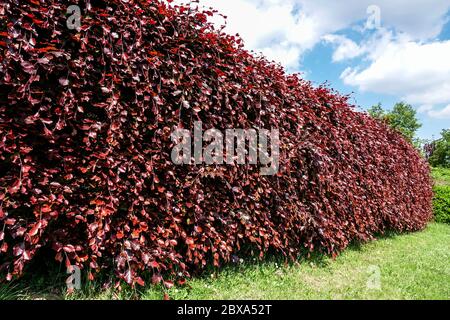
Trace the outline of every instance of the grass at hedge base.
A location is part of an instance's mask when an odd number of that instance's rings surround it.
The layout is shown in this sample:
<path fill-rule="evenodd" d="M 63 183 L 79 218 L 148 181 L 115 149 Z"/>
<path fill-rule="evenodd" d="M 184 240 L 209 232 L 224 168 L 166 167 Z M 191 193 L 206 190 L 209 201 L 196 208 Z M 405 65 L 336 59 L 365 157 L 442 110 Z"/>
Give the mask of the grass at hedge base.
<path fill-rule="evenodd" d="M 257 263 L 249 261 L 237 266 L 229 266 L 218 272 L 211 270 L 202 277 L 190 280 L 185 288 L 173 288 L 167 292 L 172 299 L 450 299 L 450 270 L 448 262 L 450 258 L 450 226 L 445 224 L 431 223 L 425 231 L 401 235 L 392 234 L 361 246 L 353 245 L 335 260 L 319 257 L 286 266 L 275 259 Z M 31 282 L 22 280 L 9 290 L 4 285 L 0 285 L 0 298 L 20 299 L 130 299 L 134 298 L 149 299 L 163 299 L 164 291 L 159 287 L 147 287 L 138 291 L 126 290 L 116 295 L 110 290 L 102 290 L 94 284 L 84 286 L 81 292 L 69 297 L 64 297 L 64 286 L 47 285 L 42 278 L 34 277 Z M 373 274 L 371 266 L 379 266 L 381 274 L 381 289 L 367 289 L 368 278 Z M 28 287 L 20 288 L 23 283 Z M 60 283 L 65 283 L 62 277 Z"/>

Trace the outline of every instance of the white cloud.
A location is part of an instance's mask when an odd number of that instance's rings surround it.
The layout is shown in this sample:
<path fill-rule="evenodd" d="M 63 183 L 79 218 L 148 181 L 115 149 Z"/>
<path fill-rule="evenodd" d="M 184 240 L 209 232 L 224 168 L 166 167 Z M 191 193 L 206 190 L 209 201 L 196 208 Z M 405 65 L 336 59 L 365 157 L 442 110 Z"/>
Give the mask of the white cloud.
<path fill-rule="evenodd" d="M 358 87 L 360 90 L 399 96 L 410 103 L 419 104 L 440 104 L 450 102 L 450 41 L 434 42 L 422 44 L 406 39 L 395 39 L 383 45 L 383 49 L 371 56 L 371 64 L 366 68 L 361 70 L 357 67 L 349 67 L 342 73 L 341 77 L 346 84 Z"/>
<path fill-rule="evenodd" d="M 328 34 L 330 35 L 325 35 L 322 39 L 327 42 L 332 44 L 336 46 L 336 48 L 333 54 L 332 58 L 334 62 L 344 61 L 343 60 L 355 58 L 361 55 L 365 52 L 365 48 L 358 45 L 358 44 L 344 36 L 340 35 Z"/>
<path fill-rule="evenodd" d="M 420 106 L 417 110 L 417 112 L 422 113 L 427 113 L 431 111 L 432 109 L 433 111 L 433 106 L 431 105 L 424 105 Z"/>
<path fill-rule="evenodd" d="M 427 114 L 429 117 L 439 119 L 450 119 L 450 104 L 445 107 L 439 110 L 436 110 L 433 106 L 429 105 L 424 105 L 418 108 L 418 112 Z"/>
<path fill-rule="evenodd" d="M 313 19 L 308 15 L 303 12 L 295 12 L 299 1 L 265 0 L 204 0 L 200 2 L 206 7 L 210 6 L 215 8 L 221 13 L 227 16 L 227 26 L 225 30 L 232 35 L 237 33 L 244 39 L 246 48 L 262 53 L 270 59 L 281 63 L 286 67 L 292 70 L 298 70 L 302 54 L 309 49 L 313 48 L 316 43 L 320 40 L 322 27 L 319 21 Z M 219 17 L 212 21 L 221 26 L 225 21 Z M 187 2 L 182 0 L 177 2 Z"/>
<path fill-rule="evenodd" d="M 412 104 L 422 105 L 422 112 L 431 117 L 446 117 L 450 107 L 438 110 L 435 105 L 448 105 L 450 101 L 450 41 L 438 41 L 437 37 L 447 21 L 446 15 L 450 8 L 450 0 L 376 0 L 343 0 L 339 1 L 323 0 L 200 0 L 200 4 L 205 7 L 213 7 L 228 17 L 225 31 L 231 34 L 239 33 L 244 40 L 246 48 L 263 54 L 271 60 L 281 63 L 290 71 L 300 71 L 302 56 L 322 41 L 334 47 L 333 62 L 350 62 L 354 64 L 341 74 L 341 79 L 348 85 L 356 87 L 363 91 L 394 95 Z M 381 26 L 376 30 L 368 30 L 364 27 L 369 18 L 368 7 L 375 4 L 379 9 Z M 347 30 L 359 31 L 363 39 L 358 42 L 349 38 Z M 225 21 L 219 17 L 212 21 L 221 26 Z M 186 3 L 190 0 L 174 0 L 179 3 Z"/>
<path fill-rule="evenodd" d="M 350 27 L 368 18 L 367 8 L 373 4 L 373 0 L 343 0 L 339 1 L 323 0 L 201 0 L 200 4 L 206 7 L 213 7 L 228 17 L 226 31 L 232 34 L 239 33 L 244 40 L 247 48 L 264 53 L 268 58 L 282 63 L 290 70 L 295 71 L 299 69 L 302 55 L 322 40 L 322 37 Z M 376 4 L 380 9 L 382 26 L 390 28 L 403 33 L 409 34 L 411 38 L 418 40 L 425 40 L 437 36 L 445 23 L 445 14 L 450 7 L 450 0 L 396 0 L 377 0 Z M 347 43 L 338 46 L 338 51 L 335 55 L 336 61 L 348 57 L 352 57 L 351 50 L 352 43 Z M 189 0 L 176 0 L 177 3 L 187 3 Z M 222 24 L 224 20 L 218 19 L 217 24 Z"/>
<path fill-rule="evenodd" d="M 335 31 L 346 28 L 358 21 L 368 19 L 367 8 L 375 4 L 380 10 L 381 27 L 392 28 L 399 32 L 406 33 L 416 39 L 423 40 L 437 37 L 446 21 L 445 16 L 450 7 L 450 0 L 398 0 L 394 1 L 390 0 L 351 0 L 335 1 L 325 0 L 298 0 L 302 7 L 310 16 L 321 21 L 321 24 L 327 26 L 329 32 Z"/>

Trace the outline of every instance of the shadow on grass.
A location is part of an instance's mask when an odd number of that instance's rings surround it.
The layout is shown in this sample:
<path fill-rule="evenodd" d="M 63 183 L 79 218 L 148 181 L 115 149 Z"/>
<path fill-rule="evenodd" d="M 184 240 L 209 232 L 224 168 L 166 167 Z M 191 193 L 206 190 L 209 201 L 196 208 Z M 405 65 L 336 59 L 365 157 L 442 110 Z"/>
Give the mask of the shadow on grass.
<path fill-rule="evenodd" d="M 383 240 L 394 239 L 400 236 L 405 235 L 412 233 L 412 232 L 400 232 L 389 230 L 388 230 L 383 233 L 378 233 L 374 235 L 372 240 L 364 241 L 353 241 L 349 244 L 345 250 L 346 251 L 361 251 L 365 245 L 366 245 L 373 241 Z"/>
<path fill-rule="evenodd" d="M 219 274 L 230 273 L 240 273 L 248 268 L 269 267 L 275 265 L 290 267 L 294 267 L 300 264 L 308 264 L 317 268 L 325 268 L 334 262 L 330 255 L 316 251 L 312 252 L 305 251 L 301 253 L 297 259 L 293 260 L 286 257 L 278 253 L 270 252 L 266 254 L 262 260 L 253 256 L 242 259 L 242 261 L 238 263 L 228 263 L 223 265 L 219 268 L 210 265 L 199 273 L 193 276 L 198 279 L 203 279 L 207 280 L 211 275 L 218 276 Z M 372 240 L 366 241 L 352 241 L 343 251 L 339 252 L 338 257 L 342 252 L 349 251 L 363 251 L 364 246 L 375 240 L 383 240 L 392 239 L 409 234 L 409 232 L 405 232 L 401 233 L 389 230 L 375 235 Z"/>

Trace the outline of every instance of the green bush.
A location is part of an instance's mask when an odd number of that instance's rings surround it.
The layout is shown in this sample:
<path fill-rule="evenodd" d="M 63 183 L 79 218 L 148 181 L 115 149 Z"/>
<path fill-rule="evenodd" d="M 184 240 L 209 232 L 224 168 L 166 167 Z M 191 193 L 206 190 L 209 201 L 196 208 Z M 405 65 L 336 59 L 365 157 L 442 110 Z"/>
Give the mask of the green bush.
<path fill-rule="evenodd" d="M 434 191 L 434 197 L 433 201 L 434 213 L 436 222 L 446 223 L 450 224 L 450 186 L 438 185 L 440 186 L 435 186 Z"/>

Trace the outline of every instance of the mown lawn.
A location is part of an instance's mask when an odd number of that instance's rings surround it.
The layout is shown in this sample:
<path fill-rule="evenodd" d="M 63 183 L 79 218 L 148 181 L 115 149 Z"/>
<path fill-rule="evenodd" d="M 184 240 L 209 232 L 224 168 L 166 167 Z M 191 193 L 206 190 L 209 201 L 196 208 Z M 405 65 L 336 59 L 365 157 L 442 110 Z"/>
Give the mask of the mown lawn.
<path fill-rule="evenodd" d="M 434 168 L 432 169 L 432 173 L 433 181 L 434 179 L 436 185 L 450 185 L 450 169 L 444 168 Z"/>
<path fill-rule="evenodd" d="M 167 292 L 171 299 L 450 299 L 450 225 L 431 223 L 426 230 L 416 233 L 386 236 L 378 240 L 359 246 L 353 246 L 344 252 L 335 260 L 322 257 L 318 257 L 286 265 L 278 261 L 274 258 L 267 262 L 255 262 L 249 261 L 238 265 L 226 267 L 218 272 L 211 270 L 202 277 L 190 280 L 186 286 L 181 288 L 173 288 Z M 93 283 L 86 285 L 72 296 L 64 296 L 64 275 L 63 271 L 58 281 L 50 283 L 39 277 L 5 286 L 0 284 L 0 299 L 137 299 L 162 299 L 165 291 L 160 287 L 151 287 L 135 290 L 124 290 L 120 293 L 115 293 L 111 290 L 102 290 Z"/>

